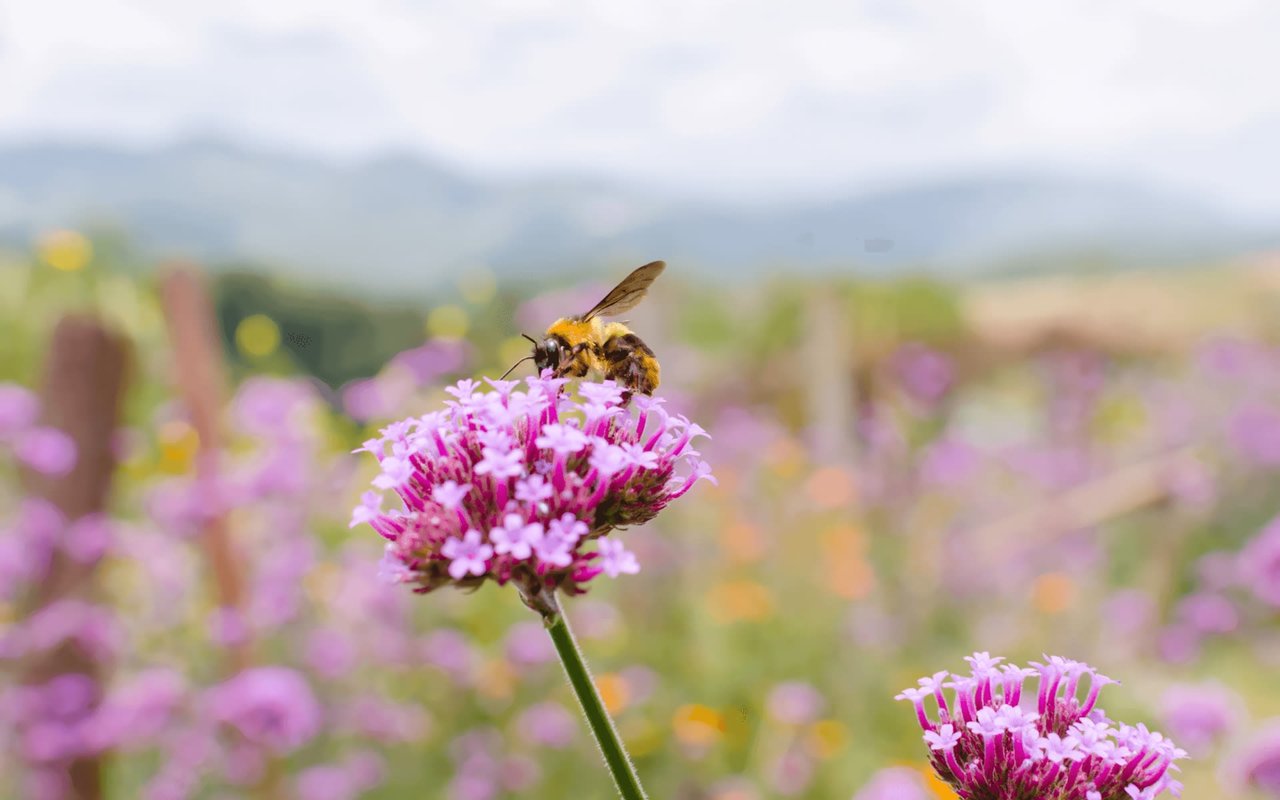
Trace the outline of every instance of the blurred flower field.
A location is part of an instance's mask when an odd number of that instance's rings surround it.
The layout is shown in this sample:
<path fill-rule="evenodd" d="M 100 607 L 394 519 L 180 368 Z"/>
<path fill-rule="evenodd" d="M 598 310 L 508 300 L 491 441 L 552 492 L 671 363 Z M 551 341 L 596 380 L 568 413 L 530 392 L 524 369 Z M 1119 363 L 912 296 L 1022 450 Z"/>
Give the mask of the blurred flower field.
<path fill-rule="evenodd" d="M 697 421 L 712 437 L 698 446 L 718 482 L 702 482 L 650 523 L 614 534 L 635 556 L 639 573 L 596 576 L 583 595 L 562 600 L 650 796 L 686 800 L 954 798 L 933 773 L 914 713 L 894 697 L 920 677 L 983 650 L 1026 664 L 1054 654 L 1085 661 L 1119 682 L 1101 696 L 1109 716 L 1162 731 L 1191 754 L 1180 762 L 1186 797 L 1280 798 L 1280 493 L 1280 328 L 1217 329 L 1217 319 L 1188 321 L 1186 344 L 1126 349 L 1113 338 L 1055 327 L 1011 345 L 974 322 L 970 290 L 921 280 L 772 282 L 725 291 L 674 275 L 630 319 L 661 359 L 667 408 Z M 457 379 L 499 376 L 529 346 L 520 338 L 599 295 L 599 286 L 502 285 L 481 271 L 415 306 L 407 298 L 317 301 L 319 290 L 220 275 L 211 290 L 227 397 L 210 396 L 219 442 L 209 442 L 181 384 L 180 316 L 159 277 L 66 231 L 0 263 L 0 797 L 71 797 L 75 762 L 98 764 L 105 798 L 552 798 L 609 796 L 610 785 L 541 624 L 510 587 L 444 588 L 421 597 L 379 578 L 384 541 L 352 515 L 377 468 L 356 450 L 390 421 L 440 408 Z M 44 370 L 55 324 L 68 312 L 93 312 L 129 341 L 131 367 L 111 450 L 118 464 L 107 510 L 70 520 L 28 488 L 71 471 L 79 454 L 66 434 L 42 421 Z M 85 669 L 32 678 L 31 661 L 70 648 Z M 219 571 L 209 531 L 220 530 L 235 569 Z M 62 564 L 82 578 L 66 591 L 50 589 Z"/>

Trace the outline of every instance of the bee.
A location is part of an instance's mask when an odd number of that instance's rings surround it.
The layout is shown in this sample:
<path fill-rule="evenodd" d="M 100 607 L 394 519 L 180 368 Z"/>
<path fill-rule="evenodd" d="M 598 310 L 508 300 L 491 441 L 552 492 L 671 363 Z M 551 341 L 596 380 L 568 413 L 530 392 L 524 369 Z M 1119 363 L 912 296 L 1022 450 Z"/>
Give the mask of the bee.
<path fill-rule="evenodd" d="M 656 261 L 635 269 L 590 310 L 584 314 L 560 318 L 549 326 L 540 342 L 522 333 L 533 345 L 533 353 L 511 367 L 532 359 L 539 370 L 552 369 L 557 377 L 583 377 L 593 371 L 615 381 L 627 391 L 651 395 L 659 385 L 660 367 L 651 348 L 622 322 L 604 322 L 602 318 L 615 316 L 634 308 L 646 295 L 651 285 L 666 267 L 664 261 Z"/>

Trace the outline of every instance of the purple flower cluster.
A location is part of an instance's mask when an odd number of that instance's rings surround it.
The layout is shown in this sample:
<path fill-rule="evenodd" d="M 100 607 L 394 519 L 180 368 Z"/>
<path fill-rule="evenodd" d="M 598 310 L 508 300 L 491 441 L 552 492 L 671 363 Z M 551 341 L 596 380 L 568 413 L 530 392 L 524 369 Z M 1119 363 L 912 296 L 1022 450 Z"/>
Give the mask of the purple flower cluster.
<path fill-rule="evenodd" d="M 425 386 L 437 384 L 443 375 L 460 372 L 470 358 L 470 347 L 465 341 L 433 340 L 418 347 L 399 353 L 374 377 L 353 381 L 344 386 L 340 391 L 343 408 L 353 418 L 362 422 L 379 417 L 388 417 L 407 407 L 417 392 Z"/>
<path fill-rule="evenodd" d="M 19 757 L 26 769 L 25 796 L 55 798 L 74 796 L 67 778 L 70 765 L 75 759 L 95 757 L 110 750 L 130 750 L 162 733 L 185 690 L 180 677 L 162 670 L 151 670 L 105 696 L 97 678 L 73 671 L 52 677 L 42 684 L 16 685 L 0 692 L 0 742 L 7 754 Z"/>
<path fill-rule="evenodd" d="M 1225 766 L 1226 777 L 1232 788 L 1238 791 L 1256 789 L 1271 797 L 1280 796 L 1280 718 L 1267 723 L 1247 741 L 1242 750 L 1233 757 Z"/>
<path fill-rule="evenodd" d="M 1276 517 L 1263 528 L 1240 552 L 1238 564 L 1239 577 L 1242 583 L 1249 587 L 1260 601 L 1274 608 L 1280 608 L 1280 517 Z"/>
<path fill-rule="evenodd" d="M 249 794 L 279 774 L 278 762 L 289 758 L 293 797 L 353 800 L 382 780 L 381 756 L 362 748 L 423 740 L 431 722 L 421 707 L 369 686 L 368 675 L 450 660 L 455 684 L 478 680 L 465 638 L 450 650 L 437 635 L 421 639 L 406 619 L 413 604 L 407 595 L 369 579 L 377 563 L 355 543 L 334 554 L 316 546 L 315 524 L 349 512 L 344 496 L 355 459 L 329 457 L 317 393 L 304 382 L 255 377 L 242 384 L 230 409 L 235 443 L 218 457 L 213 475 L 178 475 L 138 487 L 151 519 L 131 520 L 92 514 L 73 519 L 39 497 L 20 499 L 0 523 L 0 604 L 25 610 L 32 588 L 48 578 L 55 556 L 84 566 L 102 561 L 106 574 L 137 574 L 142 579 L 107 584 L 109 604 L 68 596 L 0 622 L 0 673 L 9 678 L 21 662 L 55 650 L 72 649 L 104 669 L 51 675 L 40 683 L 0 682 L 0 795 L 55 799 L 74 795 L 66 774 L 72 761 L 113 753 L 130 762 L 131 778 L 120 791 L 153 800 L 182 800 L 222 788 Z M 250 559 L 243 563 L 243 606 L 207 608 L 198 586 L 199 552 L 191 538 L 213 517 L 234 510 L 236 539 Z M 228 660 L 218 649 L 246 639 L 271 638 L 288 657 L 279 663 L 256 661 L 212 686 L 208 664 Z M 8 443 L 20 439 L 38 416 L 30 393 L 0 386 L 0 463 Z M 183 421 L 177 408 L 159 409 L 156 424 Z M 133 506 L 135 481 L 127 481 L 122 506 Z M 304 581 L 319 578 L 325 592 L 309 591 Z M 208 636 L 188 626 L 206 621 Z M 131 612 L 117 617 L 115 603 Z"/>
<path fill-rule="evenodd" d="M 492 800 L 509 792 L 518 795 L 526 793 L 542 774 L 538 763 L 527 756 L 506 753 L 502 735 L 495 729 L 483 728 L 465 732 L 454 740 L 449 752 L 456 767 L 455 776 L 446 788 L 444 796 L 452 800 Z"/>
<path fill-rule="evenodd" d="M 968 676 L 940 672 L 925 678 L 895 698 L 913 702 L 935 772 L 965 800 L 1129 800 L 1150 800 L 1166 790 L 1180 797 L 1181 786 L 1169 773 L 1186 754 L 1169 740 L 1141 724 L 1134 727 L 1113 722 L 1096 705 L 1102 687 L 1113 682 L 1084 663 L 1052 656 L 1025 669 L 981 651 L 966 659 L 972 668 Z M 1038 687 L 1033 705 L 1030 691 L 1023 692 L 1027 679 L 1038 674 Z M 936 721 L 927 714 L 926 703 L 932 697 L 937 709 Z M 952 689 L 950 701 L 943 689 Z"/>
<path fill-rule="evenodd" d="M 293 669 L 272 666 L 248 669 L 209 691 L 208 699 L 211 717 L 234 728 L 249 742 L 279 754 L 292 752 L 305 744 L 317 734 L 320 728 L 322 710 L 305 677 Z"/>
<path fill-rule="evenodd" d="M 11 523 L 0 523 L 0 601 L 9 601 L 47 576 L 56 551 L 60 551 L 74 562 L 87 565 L 96 563 L 110 551 L 115 538 L 115 525 L 102 513 L 91 513 L 69 522 L 58 507 L 46 500 L 34 497 L 21 500 Z M 0 653 L 5 653 L 6 647 L 0 643 Z M 1 643 L 6 638 L 0 633 Z"/>
<path fill-rule="evenodd" d="M 955 383 L 955 367 L 946 355 L 915 342 L 902 345 L 892 357 L 892 366 L 902 386 L 913 399 L 928 409 L 938 404 Z"/>
<path fill-rule="evenodd" d="M 1220 684 L 1208 683 L 1204 684 L 1180 684 L 1169 687 L 1161 698 L 1160 713 L 1165 727 L 1196 756 L 1206 755 L 1216 744 L 1224 739 L 1238 727 L 1245 716 L 1243 702 L 1235 692 Z"/>
<path fill-rule="evenodd" d="M 925 786 L 921 774 L 908 767 L 888 767 L 877 772 L 867 784 L 854 796 L 853 800 L 930 800 L 931 795 Z"/>
<path fill-rule="evenodd" d="M 39 404 L 35 394 L 21 386 L 8 383 L 0 383 L 0 445 L 8 445 L 17 459 L 39 473 L 54 476 L 66 475 L 74 466 L 77 456 L 75 444 L 67 434 L 57 429 L 38 424 Z"/>
<path fill-rule="evenodd" d="M 704 431 L 682 416 L 667 414 L 660 399 L 636 396 L 624 404 L 622 389 L 611 381 L 579 384 L 580 401 L 563 391 L 564 379 L 529 378 L 524 392 L 519 381 L 490 381 L 493 391 L 480 391 L 477 382 L 465 380 L 446 390 L 454 397 L 446 409 L 393 423 L 361 448 L 375 454 L 382 470 L 372 483 L 377 490 L 394 490 L 403 507 L 384 512 L 380 492 L 368 491 L 352 516 L 351 526 L 367 522 L 388 541 L 382 575 L 393 582 L 414 584 L 421 593 L 449 584 L 472 588 L 491 578 L 501 584 L 515 579 L 528 588 L 560 588 L 575 594 L 601 571 L 613 577 L 639 571 L 638 562 L 620 541 L 606 536 L 612 529 L 645 523 L 711 471 L 690 443 Z"/>

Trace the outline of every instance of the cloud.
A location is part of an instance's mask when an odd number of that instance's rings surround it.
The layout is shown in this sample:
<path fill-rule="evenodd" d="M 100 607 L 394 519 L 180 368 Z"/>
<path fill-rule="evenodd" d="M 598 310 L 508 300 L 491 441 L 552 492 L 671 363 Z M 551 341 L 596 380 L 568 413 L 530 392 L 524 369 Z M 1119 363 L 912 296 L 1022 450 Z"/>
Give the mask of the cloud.
<path fill-rule="evenodd" d="M 1280 113 L 1280 84 L 1265 79 L 1273 69 L 1271 33 L 1280 28 L 1280 5 L 1263 0 L 1041 0 L 938 0 L 768 4 L 621 0 L 506 0 L 465 3 L 412 3 L 407 0 L 172 3 L 156 0 L 47 0 L 10 7 L 0 57 L 0 135 L 10 138 L 55 134 L 156 141 L 207 128 L 249 139 L 346 156 L 392 147 L 422 149 L 486 171 L 596 171 L 727 195 L 818 191 L 915 175 L 1024 164 L 1126 170 L 1193 184 L 1250 204 L 1280 201 L 1280 188 L 1257 187 L 1258 161 L 1270 155 L 1265 138 L 1242 134 Z"/>

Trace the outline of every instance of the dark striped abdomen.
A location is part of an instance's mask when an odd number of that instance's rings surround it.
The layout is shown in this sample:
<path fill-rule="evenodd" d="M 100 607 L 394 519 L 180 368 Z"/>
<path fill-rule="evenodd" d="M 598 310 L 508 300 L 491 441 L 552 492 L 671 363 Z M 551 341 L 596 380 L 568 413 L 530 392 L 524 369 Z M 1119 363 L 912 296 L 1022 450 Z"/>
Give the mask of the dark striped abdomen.
<path fill-rule="evenodd" d="M 600 355 L 606 378 L 614 380 L 634 392 L 651 395 L 659 385 L 660 368 L 652 350 L 635 333 L 627 332 L 613 335 L 606 338 L 602 346 Z"/>

